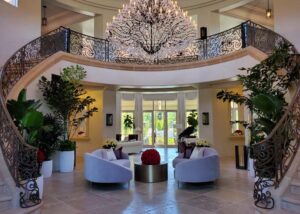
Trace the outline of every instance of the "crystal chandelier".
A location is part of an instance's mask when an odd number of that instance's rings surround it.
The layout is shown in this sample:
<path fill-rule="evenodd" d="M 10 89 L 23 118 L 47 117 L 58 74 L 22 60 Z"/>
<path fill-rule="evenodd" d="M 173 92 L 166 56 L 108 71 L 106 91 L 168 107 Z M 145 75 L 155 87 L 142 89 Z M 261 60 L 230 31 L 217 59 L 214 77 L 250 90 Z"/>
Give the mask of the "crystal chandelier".
<path fill-rule="evenodd" d="M 117 47 L 117 55 L 123 57 L 143 58 L 146 61 L 153 61 L 157 59 L 161 59 L 170 57 L 188 55 L 190 51 L 192 44 L 195 40 L 196 36 L 196 27 L 191 18 L 187 16 L 187 12 L 185 12 L 179 7 L 177 3 L 170 0 L 130 0 L 129 4 L 123 5 L 123 9 L 119 10 L 117 17 L 114 17 L 112 23 L 108 23 L 106 32 L 109 40 Z"/>

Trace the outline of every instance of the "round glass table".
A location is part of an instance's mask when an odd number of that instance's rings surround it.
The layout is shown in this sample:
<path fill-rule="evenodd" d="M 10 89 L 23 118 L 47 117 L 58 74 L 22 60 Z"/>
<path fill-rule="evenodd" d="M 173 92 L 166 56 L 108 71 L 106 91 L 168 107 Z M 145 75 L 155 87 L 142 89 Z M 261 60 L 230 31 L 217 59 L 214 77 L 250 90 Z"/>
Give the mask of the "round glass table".
<path fill-rule="evenodd" d="M 149 183 L 159 182 L 166 181 L 168 178 L 168 163 L 164 162 L 163 162 L 158 165 L 145 165 L 140 162 L 138 162 L 134 164 L 135 181 L 137 181 Z"/>

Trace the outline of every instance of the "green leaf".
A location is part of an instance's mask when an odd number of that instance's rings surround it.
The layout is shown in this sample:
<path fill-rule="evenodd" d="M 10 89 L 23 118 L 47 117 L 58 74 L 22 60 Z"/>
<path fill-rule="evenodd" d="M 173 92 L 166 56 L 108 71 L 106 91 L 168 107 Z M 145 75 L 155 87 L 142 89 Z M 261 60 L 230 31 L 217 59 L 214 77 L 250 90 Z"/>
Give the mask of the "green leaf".
<path fill-rule="evenodd" d="M 32 110 L 26 113 L 26 114 L 21 120 L 22 126 L 31 131 L 36 130 L 42 127 L 43 123 L 43 115 L 42 113 L 35 110 Z"/>
<path fill-rule="evenodd" d="M 18 97 L 17 101 L 18 99 L 18 102 L 25 102 L 26 100 L 26 89 L 22 89 L 19 94 Z"/>
<path fill-rule="evenodd" d="M 269 115 L 276 114 L 282 111 L 283 103 L 278 97 L 273 96 L 266 94 L 258 94 L 252 98 L 252 102 L 254 107 L 255 108 L 262 112 L 266 115 Z"/>

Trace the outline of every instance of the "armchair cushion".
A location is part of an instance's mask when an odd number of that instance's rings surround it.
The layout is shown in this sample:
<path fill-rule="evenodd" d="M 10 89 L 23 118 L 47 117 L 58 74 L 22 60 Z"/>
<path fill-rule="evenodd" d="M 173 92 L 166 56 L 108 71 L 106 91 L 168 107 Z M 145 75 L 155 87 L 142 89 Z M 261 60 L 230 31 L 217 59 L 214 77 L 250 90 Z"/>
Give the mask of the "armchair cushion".
<path fill-rule="evenodd" d="M 132 172 L 130 168 L 130 161 L 127 159 L 123 159 L 111 161 L 106 160 L 99 157 L 96 154 L 101 152 L 95 152 L 91 153 L 85 153 L 84 158 L 85 159 L 84 164 L 84 172 L 85 178 L 89 181 L 99 183 L 121 183 L 130 181 L 132 178 Z"/>
<path fill-rule="evenodd" d="M 173 164 L 175 171 L 175 179 L 181 182 L 196 182 L 194 183 L 201 182 L 205 182 L 214 181 L 219 178 L 220 175 L 219 158 L 217 151 L 212 148 L 204 148 L 203 154 L 203 158 L 191 159 L 184 159 L 181 154 L 173 160 Z"/>
<path fill-rule="evenodd" d="M 204 155 L 205 148 L 201 147 L 195 147 L 190 157 L 190 159 L 195 159 L 202 158 Z"/>
<path fill-rule="evenodd" d="M 114 153 L 116 157 L 117 160 L 122 159 L 122 151 L 123 147 L 119 147 L 118 149 L 114 149 Z"/>
<path fill-rule="evenodd" d="M 117 164 L 121 166 L 123 166 L 127 168 L 130 168 L 130 161 L 126 159 L 117 159 L 119 160 L 115 160 L 111 161 L 112 163 Z"/>
<path fill-rule="evenodd" d="M 195 146 L 193 145 L 186 145 L 184 141 L 180 142 L 179 143 L 179 152 L 183 153 L 183 158 L 185 158 L 189 159 L 193 151 Z"/>

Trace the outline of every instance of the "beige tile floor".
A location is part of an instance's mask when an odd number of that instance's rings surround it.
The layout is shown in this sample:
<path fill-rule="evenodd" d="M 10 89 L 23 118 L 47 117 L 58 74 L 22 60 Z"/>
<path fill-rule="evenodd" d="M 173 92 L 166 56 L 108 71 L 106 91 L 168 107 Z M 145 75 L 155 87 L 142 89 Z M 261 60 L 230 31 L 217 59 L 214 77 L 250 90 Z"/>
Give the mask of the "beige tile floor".
<path fill-rule="evenodd" d="M 42 214 L 67 214 L 71 213 L 78 214 L 130 214 L 182 214 L 197 214 L 195 213 L 208 214 L 216 213 L 225 214 L 247 214 L 260 213 L 253 205 L 252 193 L 253 189 L 253 182 L 251 178 L 248 178 L 247 171 L 235 169 L 234 160 L 224 159 L 221 160 L 221 177 L 216 183 L 200 184 L 183 184 L 178 188 L 177 183 L 174 179 L 172 166 L 171 162 L 176 155 L 176 149 L 171 148 L 167 149 L 159 149 L 162 160 L 169 161 L 168 181 L 157 183 L 142 183 L 131 180 L 129 189 L 127 184 L 116 184 L 112 185 L 96 184 L 91 185 L 84 179 L 83 174 L 82 165 L 81 163 L 73 173 L 54 173 L 52 177 L 44 180 L 44 192 L 43 205 L 41 211 Z M 130 158 L 133 166 L 136 156 L 131 156 Z M 274 211 L 271 213 L 285 213 L 282 211 Z"/>

